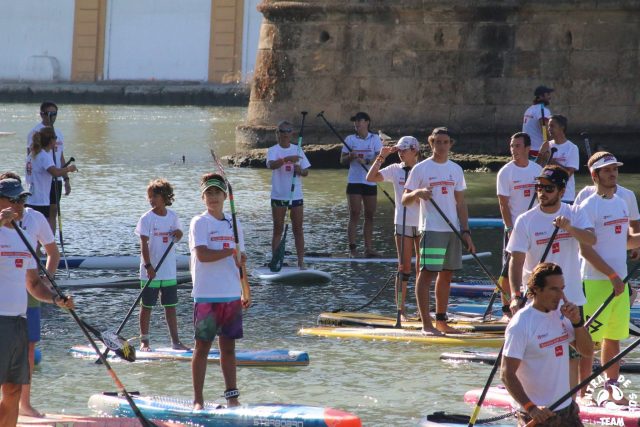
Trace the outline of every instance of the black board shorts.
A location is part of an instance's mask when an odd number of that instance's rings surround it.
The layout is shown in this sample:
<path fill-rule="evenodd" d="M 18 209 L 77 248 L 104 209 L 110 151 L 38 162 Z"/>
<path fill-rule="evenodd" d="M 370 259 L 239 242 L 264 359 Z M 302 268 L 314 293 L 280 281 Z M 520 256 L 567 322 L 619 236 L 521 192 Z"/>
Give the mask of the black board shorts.
<path fill-rule="evenodd" d="M 346 194 L 349 194 L 365 196 L 377 196 L 377 185 L 372 185 L 353 183 L 347 183 Z"/>

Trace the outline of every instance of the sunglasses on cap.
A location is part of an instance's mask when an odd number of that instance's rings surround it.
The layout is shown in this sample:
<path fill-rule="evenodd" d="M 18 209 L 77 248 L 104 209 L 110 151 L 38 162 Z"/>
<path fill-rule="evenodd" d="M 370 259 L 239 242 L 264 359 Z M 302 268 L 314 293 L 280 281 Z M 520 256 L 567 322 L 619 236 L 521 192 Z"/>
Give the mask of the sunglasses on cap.
<path fill-rule="evenodd" d="M 290 128 L 286 128 L 288 129 L 278 129 L 278 132 L 281 133 L 291 133 L 294 131 Z"/>
<path fill-rule="evenodd" d="M 556 191 L 558 187 L 556 185 L 550 184 L 542 184 L 538 183 L 536 184 L 535 185 L 535 189 L 536 191 L 540 191 L 544 190 L 547 193 L 552 193 Z"/>

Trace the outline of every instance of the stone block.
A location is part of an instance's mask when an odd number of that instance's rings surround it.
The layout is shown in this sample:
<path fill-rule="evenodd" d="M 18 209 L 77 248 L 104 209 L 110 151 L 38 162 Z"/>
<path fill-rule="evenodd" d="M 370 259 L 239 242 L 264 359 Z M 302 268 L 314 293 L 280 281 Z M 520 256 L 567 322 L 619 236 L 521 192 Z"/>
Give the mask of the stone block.
<path fill-rule="evenodd" d="M 611 51 L 573 51 L 570 55 L 569 69 L 567 70 L 568 77 L 572 79 L 583 78 L 593 79 L 604 78 L 609 78 L 617 75 L 617 68 L 618 64 L 617 57 L 617 52 Z"/>
<path fill-rule="evenodd" d="M 445 51 L 419 51 L 416 58 L 417 64 L 417 78 L 427 79 L 432 78 L 439 78 L 443 76 L 446 76 L 450 78 L 458 75 L 458 70 L 463 52 Z"/>
<path fill-rule="evenodd" d="M 516 78 L 522 78 L 526 79 L 531 78 L 538 80 L 541 78 L 541 58 L 543 54 L 542 51 L 517 51 L 505 52 L 504 55 L 504 75 Z"/>
<path fill-rule="evenodd" d="M 504 75 L 505 62 L 504 58 L 505 56 L 504 52 L 492 50 L 479 50 L 477 51 L 465 51 L 461 53 L 460 58 L 459 65 L 456 71 L 456 76 L 463 79 L 474 78 L 484 78 L 499 77 Z"/>
<path fill-rule="evenodd" d="M 416 51 L 412 49 L 401 49 L 393 52 L 392 55 L 392 63 L 391 67 L 392 75 L 398 77 L 412 77 L 416 76 L 417 64 L 417 59 L 418 55 Z"/>
<path fill-rule="evenodd" d="M 512 49 L 515 43 L 515 38 L 516 26 L 512 24 L 502 23 L 483 22 L 475 25 L 471 25 L 465 28 L 464 34 L 459 47 L 463 50 L 486 50 L 499 51 Z"/>
<path fill-rule="evenodd" d="M 455 129 L 455 132 L 461 133 L 470 132 L 490 132 L 495 129 L 496 119 L 496 107 L 492 105 L 455 105 L 451 112 L 451 127 Z"/>

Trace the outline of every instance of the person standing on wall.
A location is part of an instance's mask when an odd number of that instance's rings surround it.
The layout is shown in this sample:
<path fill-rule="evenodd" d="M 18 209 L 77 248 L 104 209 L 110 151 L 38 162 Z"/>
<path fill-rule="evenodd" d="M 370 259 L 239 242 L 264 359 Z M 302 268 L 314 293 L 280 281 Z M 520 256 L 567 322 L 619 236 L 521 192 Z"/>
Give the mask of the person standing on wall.
<path fill-rule="evenodd" d="M 530 156 L 535 160 L 542 145 L 547 140 L 543 137 L 548 123 L 548 119 L 551 115 L 551 111 L 547 108 L 551 99 L 551 93 L 555 90 L 544 86 L 538 86 L 535 90 L 533 104 L 525 111 L 523 119 L 522 131 L 528 134 L 531 139 L 531 145 Z"/>

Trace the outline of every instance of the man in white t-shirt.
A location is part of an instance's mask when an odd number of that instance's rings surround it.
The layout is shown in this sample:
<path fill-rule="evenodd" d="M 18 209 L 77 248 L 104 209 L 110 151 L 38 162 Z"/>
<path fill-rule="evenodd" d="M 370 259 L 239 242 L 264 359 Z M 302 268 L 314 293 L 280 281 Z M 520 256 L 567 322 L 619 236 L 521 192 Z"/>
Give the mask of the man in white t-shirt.
<path fill-rule="evenodd" d="M 551 111 L 547 108 L 551 99 L 551 93 L 555 90 L 544 86 L 540 86 L 535 89 L 533 104 L 524 112 L 522 131 L 528 134 L 531 139 L 531 149 L 530 154 L 534 161 L 538 154 L 538 150 L 546 140 L 546 128 L 549 116 L 551 115 Z"/>
<path fill-rule="evenodd" d="M 548 131 L 552 140 L 544 144 L 540 150 L 537 162 L 540 164 L 556 164 L 561 166 L 568 172 L 570 177 L 562 201 L 572 204 L 575 198 L 575 179 L 574 174 L 579 168 L 579 151 L 576 145 L 566 138 L 568 122 L 565 116 L 559 115 L 552 115 L 549 120 L 548 125 Z M 552 159 L 548 160 L 551 152 L 555 147 L 556 151 Z"/>
<path fill-rule="evenodd" d="M 584 318 L 588 320 L 613 292 L 615 296 L 588 328 L 593 340 L 602 343 L 601 363 L 608 363 L 620 350 L 620 341 L 629 337 L 630 306 L 628 285 L 622 282 L 627 275 L 626 250 L 640 246 L 640 234 L 632 234 L 629 225 L 629 211 L 627 203 L 616 195 L 616 185 L 619 166 L 623 165 L 609 152 L 596 152 L 587 162 L 596 191 L 578 206 L 595 231 L 597 242 L 594 246 L 581 245 L 583 285 L 587 301 L 584 307 Z M 606 386 L 610 392 L 613 387 L 619 387 L 618 382 L 620 367 L 619 361 L 605 371 L 608 379 Z M 587 377 L 591 370 L 593 353 L 581 360 L 581 373 L 583 378 Z M 619 404 L 629 404 L 625 401 L 614 401 Z"/>
<path fill-rule="evenodd" d="M 558 405 L 554 412 L 547 408 L 570 391 L 569 362 L 569 344 L 572 343 L 580 354 L 588 354 L 593 346 L 591 338 L 584 326 L 579 307 L 567 299 L 564 294 L 565 282 L 561 267 L 552 263 L 543 263 L 536 266 L 527 283 L 527 294 L 533 302 L 516 313 L 505 331 L 505 341 L 501 369 L 501 378 L 510 395 L 521 407 L 518 413 L 518 425 L 523 426 L 532 420 L 541 425 L 552 427 L 563 427 L 582 426 L 580 419 L 578 406 L 570 397 Z"/>
<path fill-rule="evenodd" d="M 466 184 L 462 168 L 447 157 L 454 142 L 447 128 L 440 127 L 434 129 L 428 139 L 433 155 L 415 166 L 411 171 L 405 186 L 402 202 L 406 207 L 420 201 L 420 229 L 422 233 L 420 252 L 420 269 L 416 285 L 416 296 L 423 327 L 422 332 L 427 335 L 437 335 L 450 332 L 454 333 L 459 331 L 447 325 L 446 316 L 452 275 L 455 270 L 461 269 L 462 253 L 461 241 L 435 207 L 436 204 L 461 235 L 467 250 L 473 253 L 475 249 L 468 225 L 468 211 L 464 195 Z M 429 298 L 430 284 L 436 278 L 435 292 L 436 298 L 436 327 L 434 328 L 429 312 Z"/>
<path fill-rule="evenodd" d="M 51 189 L 49 194 L 50 204 L 50 212 L 48 218 L 49 223 L 54 234 L 56 230 L 56 221 L 58 206 L 62 193 L 62 184 L 64 181 L 65 195 L 69 195 L 71 191 L 69 176 L 66 174 L 52 180 Z M 40 130 L 44 127 L 53 127 L 57 117 L 58 111 L 57 105 L 51 101 L 45 101 L 41 103 L 40 112 L 41 122 L 36 125 L 29 133 L 27 137 L 27 154 L 29 154 L 34 133 Z M 56 137 L 55 145 L 52 149 L 52 154 L 54 161 L 54 166 L 61 169 L 66 162 L 64 155 L 64 137 L 58 128 L 55 129 Z"/>
<path fill-rule="evenodd" d="M 285 217 L 288 208 L 289 212 L 294 236 L 299 268 L 304 269 L 303 201 L 302 178 L 308 176 L 308 168 L 311 166 L 306 156 L 299 145 L 291 143 L 293 128 L 290 122 L 284 120 L 279 122 L 276 130 L 277 144 L 268 149 L 266 165 L 272 172 L 271 204 L 273 223 L 272 246 L 272 252 L 274 256 L 283 236 Z"/>
<path fill-rule="evenodd" d="M 510 289 L 508 278 L 508 267 L 509 257 L 506 248 L 514 224 L 517 217 L 529 209 L 536 196 L 535 191 L 536 178 L 540 175 L 542 168 L 534 162 L 529 160 L 531 141 L 529 135 L 523 132 L 517 132 L 510 139 L 510 149 L 513 160 L 501 168 L 497 175 L 497 192 L 501 216 L 505 225 L 503 255 L 503 267 L 500 279 L 503 290 L 508 293 Z M 503 295 L 503 312 L 510 315 L 509 302 L 505 300 L 505 295 Z"/>
<path fill-rule="evenodd" d="M 33 257 L 22 239 L 13 227 L 12 221 L 21 221 L 23 209 L 16 209 L 17 205 L 24 204 L 28 192 L 24 190 L 19 181 L 11 178 L 0 180 L 0 293 L 2 297 L 0 301 L 0 386 L 1 390 L 0 407 L 0 426 L 15 426 L 17 422 L 22 385 L 30 382 L 28 355 L 28 340 L 26 314 L 28 292 L 40 301 L 56 304 L 61 307 L 74 308 L 72 297 L 61 298 L 44 284 L 38 275 L 37 262 Z"/>

